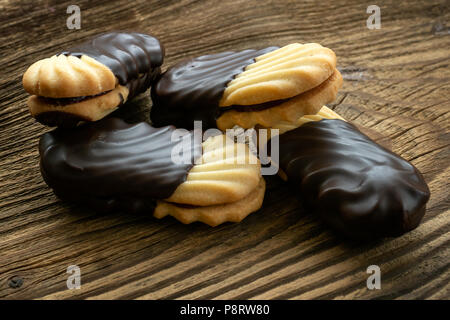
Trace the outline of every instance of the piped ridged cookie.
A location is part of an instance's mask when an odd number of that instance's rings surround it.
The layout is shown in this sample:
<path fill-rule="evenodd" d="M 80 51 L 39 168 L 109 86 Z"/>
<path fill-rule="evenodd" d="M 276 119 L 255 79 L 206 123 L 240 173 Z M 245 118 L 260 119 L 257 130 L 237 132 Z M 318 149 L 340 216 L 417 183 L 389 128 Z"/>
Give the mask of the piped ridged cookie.
<path fill-rule="evenodd" d="M 203 151 L 201 158 L 197 159 L 195 165 L 189 172 L 186 181 L 182 183 L 166 201 L 182 204 L 205 206 L 220 204 L 237 201 L 243 198 L 256 188 L 260 180 L 260 163 L 257 157 L 251 153 L 247 145 L 236 143 L 225 135 L 218 135 L 207 139 L 206 141 L 202 143 Z"/>
<path fill-rule="evenodd" d="M 335 72 L 336 62 L 336 57 L 333 51 L 316 43 L 302 44 L 294 43 L 271 52 L 262 55 L 255 58 L 255 62 L 247 66 L 244 71 L 236 76 L 227 86 L 219 103 L 220 107 L 225 107 L 235 105 L 243 105 L 241 106 L 260 104 L 269 101 L 287 99 L 296 96 L 313 88 L 324 82 Z"/>
<path fill-rule="evenodd" d="M 146 123 L 128 124 L 117 118 L 107 118 L 96 122 L 83 124 L 70 130 L 59 128 L 43 135 L 39 143 L 41 173 L 45 181 L 61 199 L 83 204 L 100 211 L 122 210 L 126 212 L 151 214 L 157 205 L 155 215 L 160 218 L 164 215 L 183 216 L 182 221 L 193 221 L 197 219 L 215 226 L 218 221 L 237 221 L 239 217 L 243 218 L 260 207 L 264 196 L 264 182 L 261 176 L 259 160 L 250 152 L 245 144 L 237 144 L 224 135 L 220 135 L 208 138 L 205 142 L 199 141 L 192 132 L 185 132 L 180 136 L 173 126 L 155 128 Z M 202 219 L 204 215 L 215 215 L 215 220 Z"/>
<path fill-rule="evenodd" d="M 42 135 L 39 145 L 41 174 L 46 182 L 60 198 L 80 202 L 96 203 L 104 211 L 123 209 L 130 212 L 151 211 L 151 205 L 157 199 L 164 199 L 173 194 L 177 187 L 185 181 L 189 171 L 194 165 L 195 158 L 201 156 L 201 143 L 194 139 L 191 133 L 185 137 L 172 137 L 176 128 L 169 126 L 155 129 L 146 123 L 128 124 L 117 118 L 107 118 L 96 122 L 88 123 L 69 129 L 59 128 Z M 172 151 L 178 147 L 183 147 L 186 157 L 183 161 L 172 161 Z"/>
<path fill-rule="evenodd" d="M 79 122 L 86 121 L 95 121 L 103 118 L 109 114 L 127 100 L 129 92 L 128 88 L 119 85 L 112 90 L 100 95 L 91 97 L 90 99 L 82 99 L 77 103 L 75 99 L 66 105 L 63 98 L 59 102 L 49 101 L 50 99 L 39 97 L 35 95 L 29 97 L 27 102 L 29 107 L 30 112 L 36 120 L 49 126 L 56 126 L 69 127 Z"/>
<path fill-rule="evenodd" d="M 308 211 L 316 213 L 339 234 L 352 239 L 370 239 L 388 236 L 398 236 L 417 227 L 422 219 L 430 193 L 427 185 L 417 168 L 404 159 L 374 142 L 355 127 L 330 110 L 323 109 L 318 115 L 305 117 L 298 119 L 296 128 L 291 128 L 279 136 L 279 163 L 280 173 L 292 186 L 299 196 L 304 206 Z"/>
<path fill-rule="evenodd" d="M 325 104 L 335 100 L 338 91 L 342 84 L 343 79 L 339 71 L 335 70 L 331 77 L 330 77 L 316 87 L 283 102 L 276 106 L 258 111 L 246 112 L 241 109 L 237 110 L 231 110 L 223 113 L 217 120 L 217 127 L 222 130 L 232 128 L 236 125 L 245 129 L 251 128 L 255 126 L 269 128 L 276 128 L 284 124 L 293 122 L 295 123 L 294 119 L 298 119 L 305 115 L 315 115 L 321 108 Z"/>
<path fill-rule="evenodd" d="M 27 69 L 23 76 L 23 87 L 29 94 L 41 97 L 58 98 L 68 98 L 75 97 L 92 96 L 106 92 L 114 89 L 118 81 L 110 68 L 91 57 L 84 55 L 79 58 L 60 54 L 36 62 Z"/>
<path fill-rule="evenodd" d="M 30 66 L 24 74 L 23 79 L 23 88 L 32 95 L 27 101 L 32 115 L 41 123 L 51 126 L 72 126 L 82 121 L 96 121 L 117 109 L 122 104 L 148 88 L 160 72 L 160 67 L 163 61 L 164 49 L 157 39 L 152 36 L 138 33 L 112 32 L 99 35 L 80 45 L 46 59 L 38 61 Z"/>
<path fill-rule="evenodd" d="M 258 210 L 262 206 L 265 190 L 265 180 L 261 177 L 256 188 L 243 198 L 234 202 L 207 206 L 186 207 L 163 201 L 158 201 L 158 202 L 153 215 L 157 218 L 162 218 L 168 215 L 172 216 L 184 224 L 189 224 L 198 221 L 209 225 L 213 227 L 226 222 L 240 222 L 251 213 Z"/>
<path fill-rule="evenodd" d="M 217 127 L 222 130 L 239 126 L 246 129 L 258 125 L 271 127 L 279 123 L 296 119 L 305 114 L 316 114 L 321 106 L 334 100 L 338 89 L 342 84 L 342 78 L 336 67 L 336 57 L 333 51 L 318 44 L 300 44 L 294 43 L 281 48 L 271 47 L 261 50 L 246 50 L 239 52 L 227 52 L 199 57 L 180 62 L 163 73 L 152 88 L 153 106 L 151 110 L 151 121 L 158 126 L 170 124 L 185 128 L 192 128 L 195 120 L 202 121 L 203 129 Z"/>
<path fill-rule="evenodd" d="M 236 143 L 224 135 L 218 135 L 207 139 L 203 144 L 203 153 L 197 164 L 190 170 L 186 180 L 175 191 L 172 196 L 162 201 L 158 201 L 154 214 L 158 219 L 170 215 L 184 223 L 190 223 L 198 221 L 214 226 L 226 222 L 239 222 L 252 212 L 256 211 L 261 207 L 265 190 L 265 183 L 260 172 L 261 167 L 258 159 L 250 151 L 246 144 Z"/>

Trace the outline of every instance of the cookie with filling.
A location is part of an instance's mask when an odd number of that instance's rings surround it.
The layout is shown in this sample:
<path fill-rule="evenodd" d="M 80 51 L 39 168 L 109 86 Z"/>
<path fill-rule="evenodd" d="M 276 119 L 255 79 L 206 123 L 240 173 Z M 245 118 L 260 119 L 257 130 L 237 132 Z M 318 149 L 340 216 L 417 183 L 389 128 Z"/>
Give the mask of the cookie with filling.
<path fill-rule="evenodd" d="M 298 120 L 296 128 L 291 128 L 279 136 L 279 163 L 280 173 L 297 193 L 306 209 L 317 214 L 329 225 L 341 235 L 354 239 L 370 239 L 388 236 L 398 236 L 417 227 L 425 213 L 427 202 L 431 194 L 426 183 L 421 174 L 414 165 L 392 152 L 377 144 L 351 124 L 325 109 L 321 114 Z"/>
<path fill-rule="evenodd" d="M 31 113 L 39 122 L 51 126 L 73 126 L 82 121 L 97 121 L 115 110 L 121 105 L 138 94 L 148 89 L 160 71 L 164 56 L 164 48 L 155 37 L 141 33 L 109 32 L 94 37 L 86 42 L 48 58 L 37 61 L 28 68 L 23 76 L 23 87 L 31 96 L 27 102 Z"/>
<path fill-rule="evenodd" d="M 245 144 L 238 144 L 224 135 L 213 136 L 202 142 L 191 132 L 177 133 L 173 126 L 155 128 L 146 123 L 128 124 L 117 118 L 107 118 L 96 122 L 86 123 L 71 129 L 58 128 L 43 135 L 39 143 L 41 173 L 45 181 L 61 199 L 82 204 L 104 212 L 119 210 L 134 213 L 152 214 L 156 207 L 165 204 L 164 215 L 172 215 L 182 221 L 201 221 L 214 225 L 219 221 L 237 221 L 239 217 L 243 218 L 260 207 L 264 194 L 264 182 L 261 176 L 259 160 L 250 152 Z M 215 222 L 203 218 L 199 212 L 217 212 Z M 178 214 L 185 208 L 190 208 L 182 217 Z M 161 209 L 157 209 L 156 216 L 161 217 Z M 236 205 L 246 201 L 249 205 Z"/>
<path fill-rule="evenodd" d="M 204 129 L 215 127 L 224 130 L 238 125 L 246 129 L 256 125 L 271 126 L 283 121 L 295 120 L 305 114 L 316 114 L 323 105 L 334 100 L 337 92 L 342 83 L 342 78 L 336 67 L 336 57 L 333 51 L 315 43 L 302 44 L 294 43 L 281 48 L 271 47 L 260 50 L 247 50 L 236 52 L 226 52 L 189 59 L 176 64 L 159 77 L 151 92 L 153 103 L 150 116 L 153 123 L 157 126 L 172 124 L 178 127 L 192 128 L 195 120 L 202 121 Z"/>

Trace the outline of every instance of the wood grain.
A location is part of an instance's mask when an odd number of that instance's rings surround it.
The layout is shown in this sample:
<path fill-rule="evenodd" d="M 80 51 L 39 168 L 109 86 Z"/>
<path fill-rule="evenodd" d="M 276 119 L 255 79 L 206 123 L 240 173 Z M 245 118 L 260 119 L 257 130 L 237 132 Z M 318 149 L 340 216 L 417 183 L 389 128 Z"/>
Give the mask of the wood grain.
<path fill-rule="evenodd" d="M 417 299 L 450 299 L 449 235 L 450 143 L 449 126 L 450 70 L 449 65 L 450 41 L 448 1 L 380 1 L 382 24 L 380 31 L 366 29 L 366 3 L 346 0 L 326 1 L 161 1 L 96 1 L 78 0 L 82 15 L 81 30 L 68 30 L 66 9 L 73 1 L 0 1 L 1 67 L 0 96 L 0 298 L 5 299 L 179 299 L 256 299 L 363 299 L 374 298 Z M 328 230 L 313 214 L 305 212 L 291 190 L 277 177 L 267 177 L 268 188 L 263 208 L 238 224 L 228 224 L 213 228 L 201 224 L 183 225 L 170 218 L 157 221 L 150 216 L 117 213 L 103 215 L 59 201 L 43 181 L 39 173 L 37 142 L 40 136 L 49 129 L 35 122 L 28 114 L 25 93 L 21 86 L 21 76 L 30 64 L 100 32 L 117 29 L 147 32 L 158 36 L 166 48 L 166 68 L 185 57 L 233 49 L 258 48 L 295 42 L 318 42 L 335 50 L 345 82 L 332 108 L 380 142 L 412 162 L 423 174 L 432 192 L 425 217 L 420 227 L 402 237 L 367 243 L 353 243 L 342 240 Z M 129 119 L 147 119 L 150 102 L 147 93 L 132 101 L 119 115 Z M 373 263 L 379 265 L 382 273 L 382 289 L 370 291 L 366 287 L 366 268 Z M 80 290 L 66 290 L 66 268 L 73 263 L 81 268 L 82 286 Z M 24 281 L 14 288 L 13 276 Z"/>

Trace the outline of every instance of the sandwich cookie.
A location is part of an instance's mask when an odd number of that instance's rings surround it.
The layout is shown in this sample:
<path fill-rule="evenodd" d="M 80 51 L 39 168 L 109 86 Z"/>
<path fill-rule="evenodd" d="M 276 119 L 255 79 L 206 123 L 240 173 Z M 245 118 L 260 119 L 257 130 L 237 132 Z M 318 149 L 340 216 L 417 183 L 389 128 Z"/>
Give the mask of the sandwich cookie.
<path fill-rule="evenodd" d="M 425 212 L 426 204 L 430 196 L 430 191 L 420 172 L 409 162 L 374 142 L 355 127 L 330 110 L 324 109 L 322 114 L 298 120 L 298 127 L 279 135 L 279 161 L 280 173 L 296 190 L 306 209 L 316 213 L 335 230 L 344 236 L 355 239 L 369 239 L 390 236 L 398 236 L 417 227 Z"/>
<path fill-rule="evenodd" d="M 192 131 L 180 136 L 175 133 L 175 128 L 171 126 L 155 128 L 144 122 L 136 124 L 128 124 L 118 118 L 109 118 L 91 123 L 86 123 L 70 130 L 59 128 L 43 135 L 39 143 L 41 173 L 45 181 L 59 198 L 83 204 L 104 212 L 115 210 L 136 213 L 154 213 L 158 219 L 170 214 L 184 223 L 199 221 L 214 226 L 227 221 L 238 222 L 261 207 L 265 189 L 265 184 L 260 172 L 260 163 L 245 144 L 237 144 L 224 135 L 213 136 L 203 142 L 197 140 Z"/>
<path fill-rule="evenodd" d="M 31 95 L 28 100 L 28 105 L 32 116 L 45 125 L 54 126 L 73 126 L 82 121 L 97 121 L 115 110 L 121 105 L 149 87 L 159 73 L 164 57 L 164 49 L 156 37 L 139 33 L 111 32 L 99 35 L 80 45 L 46 59 L 40 60 L 31 65 L 23 75 L 23 87 Z"/>
<path fill-rule="evenodd" d="M 247 129 L 259 125 L 265 127 L 276 126 L 280 123 L 296 120 L 304 115 L 317 113 L 323 105 L 334 100 L 338 90 L 342 84 L 342 77 L 336 67 L 336 57 L 333 51 L 316 43 L 302 44 L 294 43 L 281 48 L 271 47 L 260 50 L 246 50 L 238 52 L 227 52 L 199 57 L 183 61 L 170 68 L 158 78 L 151 91 L 153 103 L 150 116 L 153 124 L 157 126 L 172 124 L 178 127 L 192 128 L 195 120 L 202 121 L 204 129 L 216 127 L 223 130 L 237 126 Z"/>

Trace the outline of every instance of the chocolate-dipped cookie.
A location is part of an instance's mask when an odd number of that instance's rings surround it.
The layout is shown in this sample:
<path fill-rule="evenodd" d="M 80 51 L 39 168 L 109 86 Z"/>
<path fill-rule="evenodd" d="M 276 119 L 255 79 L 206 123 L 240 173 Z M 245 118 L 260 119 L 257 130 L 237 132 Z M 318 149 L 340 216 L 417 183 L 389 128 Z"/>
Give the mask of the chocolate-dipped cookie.
<path fill-rule="evenodd" d="M 153 103 L 150 116 L 154 125 L 161 126 L 170 124 L 185 128 L 192 128 L 195 120 L 202 120 L 204 129 L 215 127 L 224 130 L 238 125 L 243 128 L 251 128 L 255 126 L 272 127 L 281 122 L 295 120 L 305 114 L 315 114 L 325 104 L 334 100 L 337 92 L 342 83 L 342 78 L 336 67 L 336 57 L 333 51 L 318 44 L 302 44 L 294 43 L 281 48 L 271 47 L 260 50 L 246 50 L 238 52 L 227 52 L 199 57 L 183 61 L 170 68 L 158 78 L 151 91 Z"/>
<path fill-rule="evenodd" d="M 324 221 L 341 234 L 349 238 L 366 239 L 388 236 L 397 236 L 416 228 L 424 215 L 426 204 L 430 196 L 428 187 L 419 171 L 410 163 L 399 156 L 377 144 L 351 124 L 339 119 L 325 119 L 318 121 L 300 121 L 301 126 L 279 135 L 279 164 L 282 174 L 296 190 L 307 210 L 317 213 Z"/>
<path fill-rule="evenodd" d="M 72 129 L 59 128 L 43 135 L 39 143 L 41 173 L 45 181 L 60 199 L 81 203 L 102 211 L 121 210 L 128 212 L 142 212 L 150 214 L 155 210 L 155 216 L 159 218 L 170 214 L 185 223 L 200 221 L 214 226 L 227 221 L 239 221 L 262 205 L 265 187 L 260 171 L 260 163 L 244 145 L 244 153 L 233 152 L 242 146 L 231 141 L 223 135 L 211 137 L 203 142 L 195 137 L 191 131 L 182 135 L 175 134 L 174 126 L 155 128 L 144 122 L 132 125 L 116 118 L 108 118 L 96 122 L 84 124 Z"/>
<path fill-rule="evenodd" d="M 151 84 L 160 71 L 164 56 L 164 48 L 155 37 L 140 33 L 110 32 L 96 36 L 88 41 L 51 57 L 38 61 L 29 67 L 23 77 L 23 85 L 25 90 L 32 95 L 28 100 L 28 105 L 31 113 L 39 122 L 51 126 L 72 126 L 81 121 L 96 121 L 117 109 L 123 103 L 149 88 Z"/>

